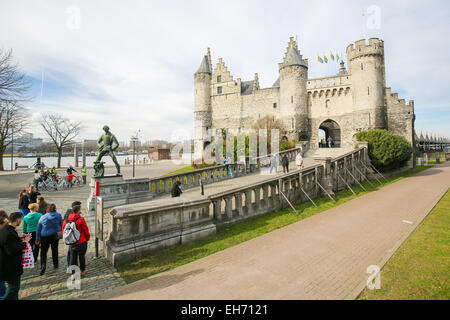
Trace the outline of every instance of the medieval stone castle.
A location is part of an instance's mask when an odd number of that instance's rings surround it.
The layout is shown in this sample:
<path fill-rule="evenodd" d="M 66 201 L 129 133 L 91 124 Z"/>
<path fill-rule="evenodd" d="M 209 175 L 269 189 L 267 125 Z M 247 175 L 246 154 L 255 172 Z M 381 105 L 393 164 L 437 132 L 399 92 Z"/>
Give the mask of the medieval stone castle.
<path fill-rule="evenodd" d="M 236 134 L 253 128 L 255 121 L 268 115 L 274 116 L 283 122 L 287 140 L 308 141 L 312 150 L 318 148 L 320 143 L 319 130 L 324 130 L 327 139 L 331 136 L 335 147 L 349 150 L 355 147 L 355 134 L 363 130 L 382 128 L 403 136 L 414 145 L 414 102 L 410 100 L 407 105 L 404 99 L 399 99 L 397 93 L 392 93 L 390 88 L 386 86 L 384 51 L 384 41 L 374 38 L 357 41 L 346 48 L 348 72 L 342 60 L 339 74 L 322 78 L 308 78 L 308 59 L 303 59 L 295 39 L 291 38 L 282 62 L 279 66 L 279 77 L 271 88 L 260 88 L 257 73 L 252 81 L 243 81 L 239 78 L 234 80 L 221 58 L 213 70 L 209 48 L 194 76 L 195 116 L 195 139 L 196 153 L 203 147 L 203 138 L 207 129 L 216 129 L 225 128 Z"/>

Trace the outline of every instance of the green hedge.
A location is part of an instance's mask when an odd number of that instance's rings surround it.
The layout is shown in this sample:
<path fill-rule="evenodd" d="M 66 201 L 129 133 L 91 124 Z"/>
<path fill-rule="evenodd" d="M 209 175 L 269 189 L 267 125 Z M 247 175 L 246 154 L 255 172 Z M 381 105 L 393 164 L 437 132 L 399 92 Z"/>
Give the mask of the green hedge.
<path fill-rule="evenodd" d="M 369 155 L 373 165 L 379 170 L 386 171 L 397 169 L 405 165 L 411 157 L 413 150 L 411 144 L 403 137 L 392 133 L 386 130 L 376 129 L 374 130 L 360 132 L 356 135 L 357 141 L 367 141 L 369 145 L 368 147 Z"/>

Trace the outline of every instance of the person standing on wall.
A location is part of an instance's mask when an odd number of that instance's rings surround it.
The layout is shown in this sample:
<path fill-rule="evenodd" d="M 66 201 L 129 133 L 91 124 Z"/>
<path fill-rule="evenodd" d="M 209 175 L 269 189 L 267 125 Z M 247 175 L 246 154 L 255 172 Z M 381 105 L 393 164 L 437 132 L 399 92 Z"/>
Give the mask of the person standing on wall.
<path fill-rule="evenodd" d="M 20 287 L 21 277 L 23 273 L 22 256 L 22 252 L 26 247 L 26 242 L 29 242 L 31 238 L 31 234 L 27 234 L 19 237 L 15 229 L 22 223 L 23 217 L 22 213 L 18 212 L 15 212 L 10 215 L 8 224 L 0 230 L 0 281 L 7 283 L 8 287 L 4 296 L 0 297 L 0 300 L 18 300 Z"/>

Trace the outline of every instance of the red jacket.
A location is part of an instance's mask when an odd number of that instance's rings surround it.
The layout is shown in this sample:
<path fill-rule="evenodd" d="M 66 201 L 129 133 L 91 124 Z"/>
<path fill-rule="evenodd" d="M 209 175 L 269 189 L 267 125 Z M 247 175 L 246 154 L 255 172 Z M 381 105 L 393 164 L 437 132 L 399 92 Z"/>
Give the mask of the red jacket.
<path fill-rule="evenodd" d="M 90 237 L 90 233 L 87 225 L 85 219 L 81 217 L 79 213 L 73 213 L 69 215 L 68 220 L 70 222 L 74 221 L 75 219 L 79 218 L 75 223 L 78 231 L 80 232 L 80 240 L 75 245 L 80 244 L 89 241 Z M 62 231 L 64 231 L 64 229 L 67 223 L 64 219 L 62 227 Z"/>

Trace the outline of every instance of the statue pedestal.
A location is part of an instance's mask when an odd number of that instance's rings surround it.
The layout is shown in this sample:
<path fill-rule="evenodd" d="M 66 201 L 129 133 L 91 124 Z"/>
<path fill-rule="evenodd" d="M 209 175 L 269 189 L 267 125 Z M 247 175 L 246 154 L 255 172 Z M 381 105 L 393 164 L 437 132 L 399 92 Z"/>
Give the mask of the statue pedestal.
<path fill-rule="evenodd" d="M 96 182 L 99 182 L 100 186 L 100 196 L 103 197 L 104 204 L 107 204 L 108 207 L 112 206 L 119 205 L 127 204 L 128 194 L 128 185 L 124 180 L 123 176 L 112 175 L 110 176 L 96 177 L 92 177 L 89 185 L 90 187 L 90 195 L 87 201 L 87 207 L 90 213 L 95 213 L 95 205 L 96 197 L 95 193 L 96 189 Z"/>

